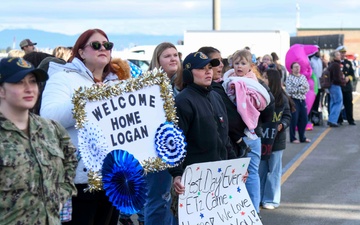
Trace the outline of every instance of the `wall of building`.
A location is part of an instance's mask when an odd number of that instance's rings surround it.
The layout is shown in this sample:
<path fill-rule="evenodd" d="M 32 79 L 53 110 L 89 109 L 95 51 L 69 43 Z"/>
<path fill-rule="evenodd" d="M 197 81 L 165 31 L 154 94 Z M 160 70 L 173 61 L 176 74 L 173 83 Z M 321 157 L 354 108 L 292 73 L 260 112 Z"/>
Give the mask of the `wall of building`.
<path fill-rule="evenodd" d="M 349 54 L 360 53 L 360 28 L 356 28 L 330 29 L 318 29 L 314 28 L 312 29 L 302 28 L 298 28 L 297 31 L 297 36 L 306 36 L 325 35 L 340 34 L 344 34 L 344 45 L 346 46 L 348 55 Z"/>

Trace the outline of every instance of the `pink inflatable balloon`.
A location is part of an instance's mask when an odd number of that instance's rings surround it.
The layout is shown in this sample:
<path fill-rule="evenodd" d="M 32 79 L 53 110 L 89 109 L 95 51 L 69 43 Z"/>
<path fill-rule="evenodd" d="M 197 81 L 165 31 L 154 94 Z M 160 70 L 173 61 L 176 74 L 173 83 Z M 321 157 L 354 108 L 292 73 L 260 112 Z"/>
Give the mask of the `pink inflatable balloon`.
<path fill-rule="evenodd" d="M 310 62 L 308 56 L 312 55 L 318 51 L 318 47 L 314 45 L 309 45 L 295 44 L 290 47 L 290 48 L 286 54 L 285 63 L 287 69 L 291 74 L 291 64 L 295 62 L 299 63 L 300 67 L 301 67 L 300 72 L 301 74 L 305 75 L 308 81 L 310 89 L 306 96 L 307 111 L 309 115 L 309 113 L 314 102 L 316 96 L 314 90 L 314 81 L 311 79 L 312 71 L 310 64 Z"/>

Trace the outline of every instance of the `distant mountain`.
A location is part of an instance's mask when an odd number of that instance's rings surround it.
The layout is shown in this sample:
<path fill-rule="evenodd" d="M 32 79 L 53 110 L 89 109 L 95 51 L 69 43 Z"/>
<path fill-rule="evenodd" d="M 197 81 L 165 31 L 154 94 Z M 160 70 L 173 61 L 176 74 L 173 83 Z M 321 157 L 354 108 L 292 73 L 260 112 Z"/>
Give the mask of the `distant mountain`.
<path fill-rule="evenodd" d="M 74 35 L 67 35 L 63 34 L 30 29 L 16 29 L 12 30 L 8 29 L 0 31 L 0 49 L 12 48 L 19 49 L 19 44 L 23 39 L 28 38 L 32 41 L 37 43 L 37 48 L 42 49 L 49 48 L 51 49 L 57 46 L 72 46 L 75 42 L 80 34 Z M 170 36 L 160 35 L 129 34 L 115 34 L 108 33 L 109 40 L 114 42 L 116 50 L 120 50 L 138 45 L 156 45 L 162 42 L 167 41 L 176 44 L 179 40 L 183 40 L 183 36 L 179 35 L 178 36 L 174 35 Z M 13 45 L 15 39 L 15 47 Z"/>

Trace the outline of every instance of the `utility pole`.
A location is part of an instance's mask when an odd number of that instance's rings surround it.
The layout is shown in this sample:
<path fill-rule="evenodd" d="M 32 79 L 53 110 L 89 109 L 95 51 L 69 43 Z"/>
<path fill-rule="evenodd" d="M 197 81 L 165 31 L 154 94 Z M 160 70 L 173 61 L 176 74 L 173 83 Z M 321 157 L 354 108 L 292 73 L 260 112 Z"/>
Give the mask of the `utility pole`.
<path fill-rule="evenodd" d="M 16 37 L 14 36 L 12 45 L 12 49 L 15 49 L 16 45 Z"/>
<path fill-rule="evenodd" d="M 296 3 L 296 29 L 299 29 L 300 27 L 300 8 L 299 3 Z"/>
<path fill-rule="evenodd" d="M 213 0 L 213 30 L 220 30 L 221 16 L 221 10 L 220 1 L 222 0 Z"/>

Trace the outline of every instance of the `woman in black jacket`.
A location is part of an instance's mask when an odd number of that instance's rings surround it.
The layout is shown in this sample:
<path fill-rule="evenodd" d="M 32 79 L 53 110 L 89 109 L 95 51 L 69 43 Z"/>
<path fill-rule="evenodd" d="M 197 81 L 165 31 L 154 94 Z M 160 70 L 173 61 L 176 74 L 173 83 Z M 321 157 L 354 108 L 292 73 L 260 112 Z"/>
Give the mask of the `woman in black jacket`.
<path fill-rule="evenodd" d="M 275 107 L 273 119 L 272 123 L 276 123 L 277 133 L 272 147 L 272 151 L 269 159 L 261 160 L 259 170 L 260 179 L 261 201 L 262 208 L 267 209 L 275 209 L 280 205 L 281 189 L 282 161 L 283 150 L 286 148 L 286 133 L 285 131 L 289 126 L 291 119 L 291 113 L 289 101 L 291 100 L 282 87 L 281 76 L 278 70 L 274 69 L 268 69 L 263 74 L 263 79 L 268 85 L 275 99 Z"/>
<path fill-rule="evenodd" d="M 181 165 L 168 169 L 173 178 L 173 186 L 177 194 L 181 194 L 185 191 L 185 187 L 181 183 L 181 177 L 186 166 L 196 163 L 216 161 L 236 158 L 229 140 L 228 133 L 228 121 L 225 106 L 220 96 L 216 92 L 212 91 L 211 85 L 213 74 L 212 67 L 220 64 L 219 60 L 209 58 L 201 52 L 190 53 L 183 61 L 183 79 L 185 87 L 175 98 L 175 104 L 179 120 L 178 125 L 182 130 L 186 138 L 187 146 L 186 145 L 187 156 Z"/>

